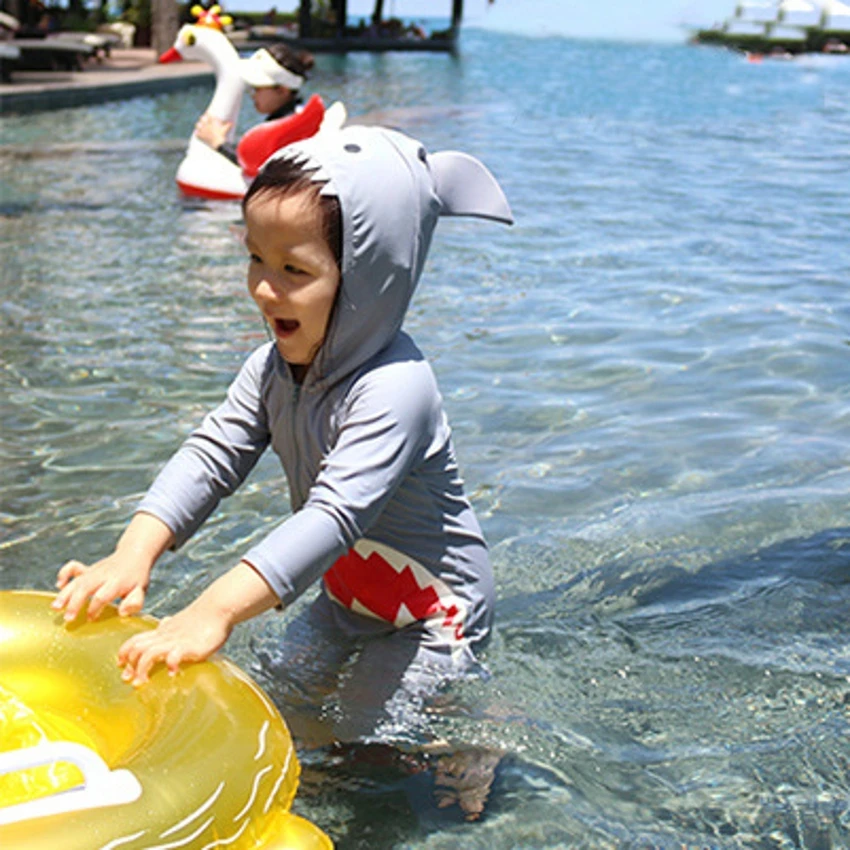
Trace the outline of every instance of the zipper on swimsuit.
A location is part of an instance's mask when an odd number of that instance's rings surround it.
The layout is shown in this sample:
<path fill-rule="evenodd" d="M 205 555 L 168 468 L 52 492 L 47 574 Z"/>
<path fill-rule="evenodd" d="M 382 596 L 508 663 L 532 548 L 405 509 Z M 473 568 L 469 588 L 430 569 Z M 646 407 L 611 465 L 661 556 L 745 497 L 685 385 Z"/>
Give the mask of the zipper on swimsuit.
<path fill-rule="evenodd" d="M 292 401 L 292 430 L 293 436 L 295 436 L 298 428 L 297 415 L 296 415 L 302 389 L 301 384 L 293 380 Z M 300 482 L 300 469 L 301 465 L 300 462 L 301 452 L 297 450 L 294 454 L 295 474 L 295 482 Z"/>

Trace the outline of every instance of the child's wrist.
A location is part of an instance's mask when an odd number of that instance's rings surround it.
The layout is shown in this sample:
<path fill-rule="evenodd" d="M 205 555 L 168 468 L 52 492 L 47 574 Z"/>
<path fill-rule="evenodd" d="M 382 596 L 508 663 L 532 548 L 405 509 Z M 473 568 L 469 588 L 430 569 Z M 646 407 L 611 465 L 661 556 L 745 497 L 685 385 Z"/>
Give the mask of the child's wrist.
<path fill-rule="evenodd" d="M 173 533 L 164 522 L 151 514 L 143 513 L 136 513 L 116 545 L 116 553 L 120 553 L 124 557 L 130 557 L 147 563 L 151 569 L 160 556 L 173 544 L 174 538 Z"/>
<path fill-rule="evenodd" d="M 192 605 L 201 616 L 214 618 L 225 624 L 228 630 L 245 621 L 275 606 L 280 601 L 265 581 L 247 561 L 241 561 L 236 566 L 221 576 L 200 595 Z"/>
<path fill-rule="evenodd" d="M 205 621 L 219 625 L 229 634 L 240 621 L 239 615 L 230 601 L 213 593 L 208 589 L 193 601 L 189 606 L 200 621 Z"/>
<path fill-rule="evenodd" d="M 143 569 L 149 574 L 152 570 L 159 555 L 150 547 L 141 542 L 127 541 L 119 541 L 115 548 L 114 554 L 124 562 L 132 561 L 137 567 Z"/>

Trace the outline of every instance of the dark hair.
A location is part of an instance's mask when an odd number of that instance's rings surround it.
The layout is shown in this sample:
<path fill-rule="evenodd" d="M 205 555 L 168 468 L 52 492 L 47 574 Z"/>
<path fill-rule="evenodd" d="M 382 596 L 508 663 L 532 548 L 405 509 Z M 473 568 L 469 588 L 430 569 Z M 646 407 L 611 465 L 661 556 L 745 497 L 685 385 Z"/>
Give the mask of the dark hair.
<path fill-rule="evenodd" d="M 342 215 L 339 201 L 336 197 L 319 194 L 323 183 L 311 180 L 315 169 L 306 169 L 300 164 L 290 158 L 280 157 L 269 161 L 253 180 L 242 200 L 243 215 L 249 202 L 255 197 L 266 196 L 282 199 L 301 192 L 309 192 L 316 199 L 321 218 L 323 235 L 335 257 L 338 269 L 342 270 Z"/>
<path fill-rule="evenodd" d="M 310 70 L 314 67 L 314 58 L 312 54 L 305 50 L 297 51 L 282 42 L 278 42 L 268 47 L 267 50 L 279 65 L 291 72 L 307 79 Z"/>

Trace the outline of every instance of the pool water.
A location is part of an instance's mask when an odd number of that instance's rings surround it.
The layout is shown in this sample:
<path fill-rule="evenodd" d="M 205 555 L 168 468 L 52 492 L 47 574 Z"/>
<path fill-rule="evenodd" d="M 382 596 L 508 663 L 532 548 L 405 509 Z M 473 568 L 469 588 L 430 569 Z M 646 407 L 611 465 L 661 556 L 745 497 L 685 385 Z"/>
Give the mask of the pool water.
<path fill-rule="evenodd" d="M 327 830 L 340 848 L 840 848 L 850 845 L 850 643 L 850 242 L 850 58 L 828 57 L 753 64 L 730 52 L 694 47 L 524 38 L 467 30 L 458 59 L 440 55 L 318 56 L 313 91 L 345 102 L 350 115 L 382 120 L 421 138 L 431 150 L 459 148 L 483 159 L 502 182 L 518 221 L 512 229 L 467 220 L 442 222 L 406 326 L 432 361 L 443 392 L 467 486 L 492 549 L 499 595 L 496 634 L 488 650 L 489 681 L 462 684 L 434 712 L 434 731 L 450 742 L 451 756 L 413 756 L 375 747 L 303 753 L 304 778 L 295 809 Z M 5 115 L 0 160 L 2 233 L 2 481 L 0 485 L 0 586 L 49 589 L 65 559 L 95 560 L 107 552 L 145 488 L 191 427 L 218 400 L 243 359 L 266 336 L 245 289 L 245 255 L 235 235 L 239 206 L 181 202 L 173 180 L 188 137 L 211 92 L 199 89 L 28 116 Z M 152 581 L 147 608 L 160 617 L 183 606 L 280 518 L 283 484 L 270 456 L 184 550 L 167 558 Z M 465 765 L 468 785 L 487 797 L 483 818 L 471 823 L 440 794 L 452 757 Z M 227 653 L 249 670 L 283 626 L 273 614 L 238 629 Z M 242 127 L 257 120 L 246 99 Z"/>

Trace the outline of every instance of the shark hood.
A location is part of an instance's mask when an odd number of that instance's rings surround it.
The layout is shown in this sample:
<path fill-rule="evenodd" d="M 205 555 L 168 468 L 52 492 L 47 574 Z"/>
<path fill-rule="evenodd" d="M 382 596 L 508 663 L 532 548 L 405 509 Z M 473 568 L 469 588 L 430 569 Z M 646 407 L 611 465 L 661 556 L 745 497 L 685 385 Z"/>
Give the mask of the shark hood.
<path fill-rule="evenodd" d="M 348 376 L 396 338 L 423 268 L 439 216 L 472 216 L 508 223 L 514 221 L 507 201 L 495 178 L 478 160 L 466 154 L 450 151 L 429 154 L 421 143 L 399 132 L 374 126 L 351 126 L 321 134 L 286 147 L 272 158 L 285 157 L 312 171 L 312 179 L 323 184 L 320 193 L 338 198 L 342 215 L 342 252 L 341 289 L 322 349 L 314 362 L 308 380 L 327 387 Z"/>

